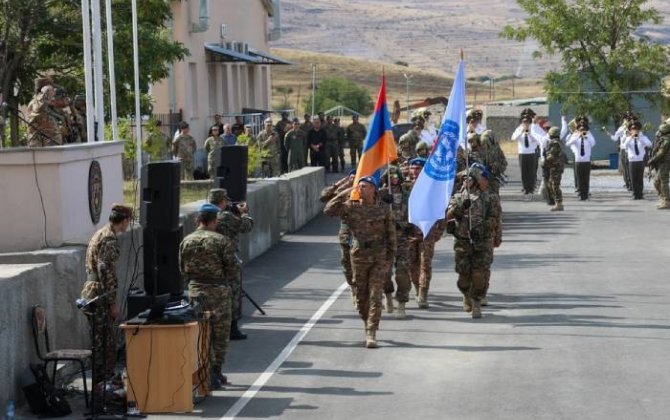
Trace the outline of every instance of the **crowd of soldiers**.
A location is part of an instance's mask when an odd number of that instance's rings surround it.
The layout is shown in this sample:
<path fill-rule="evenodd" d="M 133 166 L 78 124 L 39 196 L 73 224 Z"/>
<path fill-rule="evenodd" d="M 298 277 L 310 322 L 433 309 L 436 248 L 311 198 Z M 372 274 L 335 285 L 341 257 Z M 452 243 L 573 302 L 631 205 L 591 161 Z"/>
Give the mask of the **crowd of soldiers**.
<path fill-rule="evenodd" d="M 476 319 L 482 317 L 481 306 L 487 304 L 486 296 L 490 279 L 490 267 L 493 260 L 493 249 L 502 243 L 501 205 L 498 195 L 499 182 L 493 180 L 502 178 L 507 165 L 504 155 L 492 132 L 481 125 L 481 113 L 476 111 L 467 115 L 469 146 L 463 145 L 459 148 L 458 173 L 455 191 L 443 219 L 436 222 L 425 237 L 418 228 L 409 222 L 408 205 L 412 189 L 427 161 L 419 152 L 428 154 L 428 145 L 421 147 L 420 133 L 425 129 L 425 117 L 417 116 L 413 122 L 413 128 L 399 140 L 399 157 L 379 180 L 371 176 L 362 177 L 354 186 L 354 172 L 322 191 L 321 200 L 326 203 L 324 214 L 342 219 L 338 235 L 341 251 L 341 264 L 346 281 L 350 286 L 354 303 L 364 324 L 367 348 L 377 348 L 377 335 L 383 306 L 398 319 L 404 319 L 413 286 L 418 309 L 429 308 L 428 302 L 435 243 L 447 232 L 454 236 L 455 269 L 458 274 L 457 286 L 463 295 L 463 309 Z M 485 133 L 485 142 L 480 140 Z"/>
<path fill-rule="evenodd" d="M 35 82 L 35 90 L 34 95 L 27 108 L 27 138 L 26 142 L 28 147 L 42 147 L 85 142 L 87 141 L 86 119 L 86 104 L 84 95 L 77 95 L 72 101 L 63 87 L 56 85 L 51 78 L 38 78 Z"/>
<path fill-rule="evenodd" d="M 260 156 L 260 169 L 257 175 L 261 177 L 275 177 L 288 172 L 300 169 L 308 165 L 325 167 L 327 172 L 344 172 L 346 163 L 345 158 L 345 148 L 350 147 L 350 168 L 355 168 L 361 156 L 363 143 L 367 133 L 365 126 L 359 122 L 359 115 L 353 115 L 351 123 L 345 128 L 341 126 L 340 118 L 334 118 L 320 113 L 313 118 L 306 113 L 302 122 L 298 118 L 289 119 L 289 114 L 282 111 L 280 120 L 275 125 L 271 117 L 263 120 L 263 129 L 254 137 L 251 125 L 243 124 L 243 116 L 237 116 L 235 124 L 222 124 L 220 115 L 215 115 L 215 122 L 210 128 L 204 147 L 208 157 L 207 173 L 211 178 L 219 161 L 222 147 L 233 145 L 242 145 L 257 149 Z M 196 148 L 196 141 L 190 133 L 187 122 L 182 122 L 172 142 L 172 154 L 182 162 L 182 179 L 193 179 L 193 158 Z"/>

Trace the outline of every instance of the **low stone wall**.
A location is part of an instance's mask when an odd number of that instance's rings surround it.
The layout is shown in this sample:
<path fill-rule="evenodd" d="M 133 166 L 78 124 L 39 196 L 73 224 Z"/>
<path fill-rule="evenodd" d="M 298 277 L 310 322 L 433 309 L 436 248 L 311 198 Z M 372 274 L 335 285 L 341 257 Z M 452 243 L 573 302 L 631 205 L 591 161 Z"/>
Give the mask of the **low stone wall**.
<path fill-rule="evenodd" d="M 31 322 L 31 307 L 39 303 L 47 308 L 52 348 L 86 348 L 89 342 L 86 318 L 76 307 L 74 301 L 78 297 L 85 278 L 85 246 L 72 246 L 31 252 L 0 254 L 0 293 L 5 303 L 0 309 L 0 374 L 3 379 L 0 383 L 0 407 L 5 407 L 8 400 L 13 399 L 19 403 L 23 402 L 19 378 L 31 362 L 37 362 L 37 357 L 32 339 Z M 282 233 L 298 230 L 321 212 L 323 206 L 318 200 L 319 194 L 325 183 L 324 168 L 306 168 L 283 177 L 249 182 L 247 200 L 254 223 L 253 231 L 240 237 L 240 257 L 246 262 L 256 258 L 279 242 Z M 127 290 L 133 280 L 135 286 L 143 287 L 142 238 L 142 228 L 138 226 L 119 237 L 121 256 L 117 269 L 119 284 L 118 300 L 122 307 Z M 195 213 L 200 201 L 181 206 L 181 221 L 185 235 L 193 231 L 195 227 Z"/>

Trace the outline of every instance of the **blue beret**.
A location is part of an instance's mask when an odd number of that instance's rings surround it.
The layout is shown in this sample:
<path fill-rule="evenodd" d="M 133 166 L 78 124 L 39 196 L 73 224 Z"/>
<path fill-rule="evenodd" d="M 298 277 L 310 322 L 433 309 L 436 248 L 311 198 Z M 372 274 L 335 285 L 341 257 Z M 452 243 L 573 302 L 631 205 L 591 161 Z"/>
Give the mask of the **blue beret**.
<path fill-rule="evenodd" d="M 352 169 L 349 174 L 349 176 L 354 175 L 356 174 L 357 170 L 358 169 Z"/>
<path fill-rule="evenodd" d="M 359 179 L 358 183 L 365 182 L 371 184 L 376 190 L 378 187 L 378 186 L 377 182 L 374 177 L 370 176 L 366 176 Z"/>
<path fill-rule="evenodd" d="M 198 212 L 203 213 L 211 213 L 218 214 L 221 210 L 219 207 L 213 204 L 207 203 L 203 203 L 205 204 L 201 204 L 198 208 Z"/>
<path fill-rule="evenodd" d="M 409 160 L 409 165 L 419 166 L 424 167 L 426 163 L 426 159 L 421 157 L 416 157 Z"/>

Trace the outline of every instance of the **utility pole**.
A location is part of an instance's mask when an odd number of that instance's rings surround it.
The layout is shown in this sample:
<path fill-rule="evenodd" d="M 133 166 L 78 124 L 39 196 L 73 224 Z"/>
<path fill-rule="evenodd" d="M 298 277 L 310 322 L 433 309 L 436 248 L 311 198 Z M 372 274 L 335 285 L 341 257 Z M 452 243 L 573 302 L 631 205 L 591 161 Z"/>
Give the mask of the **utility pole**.
<path fill-rule="evenodd" d="M 409 85 L 410 79 L 415 75 L 408 75 L 407 73 L 403 73 L 404 78 L 405 76 L 406 82 L 406 105 L 407 119 L 407 123 L 410 123 L 410 108 L 409 89 Z"/>
<path fill-rule="evenodd" d="M 316 64 L 313 64 L 312 67 L 313 72 L 312 83 L 312 92 L 311 115 L 313 118 L 315 111 L 315 99 L 316 79 Z"/>

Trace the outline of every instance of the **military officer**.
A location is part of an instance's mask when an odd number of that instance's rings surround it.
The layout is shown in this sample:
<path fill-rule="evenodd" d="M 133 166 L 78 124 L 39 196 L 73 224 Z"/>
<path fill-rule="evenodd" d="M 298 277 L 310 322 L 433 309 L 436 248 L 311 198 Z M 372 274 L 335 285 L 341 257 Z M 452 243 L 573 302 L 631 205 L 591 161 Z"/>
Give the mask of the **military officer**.
<path fill-rule="evenodd" d="M 173 154 L 175 156 L 181 161 L 181 180 L 193 180 L 193 155 L 196 150 L 196 141 L 190 134 L 190 128 L 188 122 L 182 121 L 179 126 L 179 135 L 174 139 L 172 144 Z"/>
<path fill-rule="evenodd" d="M 224 146 L 224 139 L 220 135 L 218 125 L 212 125 L 210 128 L 210 136 L 205 140 L 204 147 L 206 154 L 207 152 L 208 168 L 208 172 L 210 179 L 214 179 L 216 176 L 216 169 L 220 163 L 220 151 Z"/>
<path fill-rule="evenodd" d="M 300 122 L 297 118 L 293 118 L 292 127 L 286 134 L 284 140 L 284 146 L 288 153 L 288 163 L 289 171 L 292 171 L 300 169 L 306 166 L 306 161 L 307 137 L 305 132 L 300 129 Z"/>
<path fill-rule="evenodd" d="M 280 152 L 279 135 L 273 128 L 272 120 L 268 118 L 264 121 L 265 126 L 264 130 L 256 136 L 255 145 L 261 150 L 262 168 L 263 177 L 275 177 L 280 175 L 280 167 L 279 162 Z"/>
<path fill-rule="evenodd" d="M 396 247 L 395 240 L 395 224 L 392 213 L 388 207 L 377 199 L 377 182 L 373 177 L 367 176 L 360 179 L 356 187 L 346 189 L 329 201 L 323 210 L 326 215 L 339 217 L 350 227 L 352 236 L 351 255 L 353 274 L 353 282 L 356 299 L 357 308 L 366 328 L 366 348 L 377 348 L 376 333 L 379 327 L 382 305 L 382 288 L 385 276 L 393 260 Z M 360 199 L 350 199 L 354 188 Z"/>
<path fill-rule="evenodd" d="M 363 143 L 367 134 L 367 130 L 364 125 L 359 122 L 359 115 L 355 114 L 352 117 L 352 123 L 346 127 L 346 138 L 349 145 L 351 162 L 352 168 L 356 168 L 361 156 Z"/>

